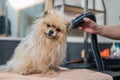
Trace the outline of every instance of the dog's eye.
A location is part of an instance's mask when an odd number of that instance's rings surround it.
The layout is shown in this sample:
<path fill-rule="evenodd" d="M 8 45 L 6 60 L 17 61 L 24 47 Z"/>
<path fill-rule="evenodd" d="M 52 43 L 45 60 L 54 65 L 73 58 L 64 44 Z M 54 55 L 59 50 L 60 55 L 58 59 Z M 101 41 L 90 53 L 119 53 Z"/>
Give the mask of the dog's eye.
<path fill-rule="evenodd" d="M 58 29 L 55 30 L 58 32 L 62 31 L 58 28 Z"/>
<path fill-rule="evenodd" d="M 47 23 L 47 27 L 50 27 L 52 25 L 48 24 Z"/>

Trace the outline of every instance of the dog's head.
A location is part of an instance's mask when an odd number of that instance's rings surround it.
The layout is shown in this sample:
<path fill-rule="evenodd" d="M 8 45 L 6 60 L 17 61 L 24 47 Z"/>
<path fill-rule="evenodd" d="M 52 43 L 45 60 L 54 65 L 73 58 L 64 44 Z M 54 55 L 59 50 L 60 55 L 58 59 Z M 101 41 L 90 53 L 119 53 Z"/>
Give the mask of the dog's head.
<path fill-rule="evenodd" d="M 51 39 L 57 39 L 61 38 L 66 37 L 67 31 L 67 27 L 68 21 L 65 15 L 62 13 L 56 10 L 51 10 L 47 11 L 43 12 L 43 13 L 40 20 L 40 24 L 38 25 L 40 25 L 38 29 L 40 33 L 41 34 L 45 36 L 46 38 Z"/>

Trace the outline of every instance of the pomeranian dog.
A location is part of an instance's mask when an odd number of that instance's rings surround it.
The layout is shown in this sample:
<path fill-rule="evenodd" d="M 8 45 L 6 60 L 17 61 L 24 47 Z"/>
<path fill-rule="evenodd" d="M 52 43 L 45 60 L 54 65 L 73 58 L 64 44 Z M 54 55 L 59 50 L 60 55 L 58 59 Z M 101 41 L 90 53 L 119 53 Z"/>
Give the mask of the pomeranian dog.
<path fill-rule="evenodd" d="M 4 65 L 0 66 L 0 71 L 9 71 L 17 73 L 22 74 L 40 73 L 50 73 L 55 72 L 60 69 L 59 68 L 60 64 L 62 63 L 64 59 L 66 54 L 65 55 L 66 49 L 66 41 L 67 27 L 68 21 L 65 15 L 62 13 L 56 10 L 50 10 L 43 12 L 42 16 L 40 16 L 40 18 L 36 20 L 34 25 L 32 26 L 34 27 L 30 34 L 25 37 L 18 46 L 15 50 L 13 55 L 11 59 Z"/>

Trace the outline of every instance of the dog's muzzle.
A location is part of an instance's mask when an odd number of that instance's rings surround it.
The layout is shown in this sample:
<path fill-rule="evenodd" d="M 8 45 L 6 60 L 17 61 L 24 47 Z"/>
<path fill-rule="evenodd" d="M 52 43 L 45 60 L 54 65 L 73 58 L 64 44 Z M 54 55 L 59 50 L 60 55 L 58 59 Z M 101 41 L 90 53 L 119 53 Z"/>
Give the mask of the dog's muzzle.
<path fill-rule="evenodd" d="M 56 36 L 56 32 L 54 30 L 50 29 L 45 32 L 45 33 L 48 38 L 54 38 Z"/>

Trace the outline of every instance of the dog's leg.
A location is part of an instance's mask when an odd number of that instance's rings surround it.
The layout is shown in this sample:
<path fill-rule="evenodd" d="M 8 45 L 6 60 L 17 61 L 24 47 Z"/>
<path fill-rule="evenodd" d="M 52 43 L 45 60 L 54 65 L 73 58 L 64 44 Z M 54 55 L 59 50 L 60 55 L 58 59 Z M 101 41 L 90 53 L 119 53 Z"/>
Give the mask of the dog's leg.
<path fill-rule="evenodd" d="M 33 65 L 31 61 L 30 63 L 29 63 L 23 67 L 20 67 L 18 70 L 19 73 L 23 75 L 26 75 L 31 74 L 35 72 L 35 70 L 33 70 Z"/>

